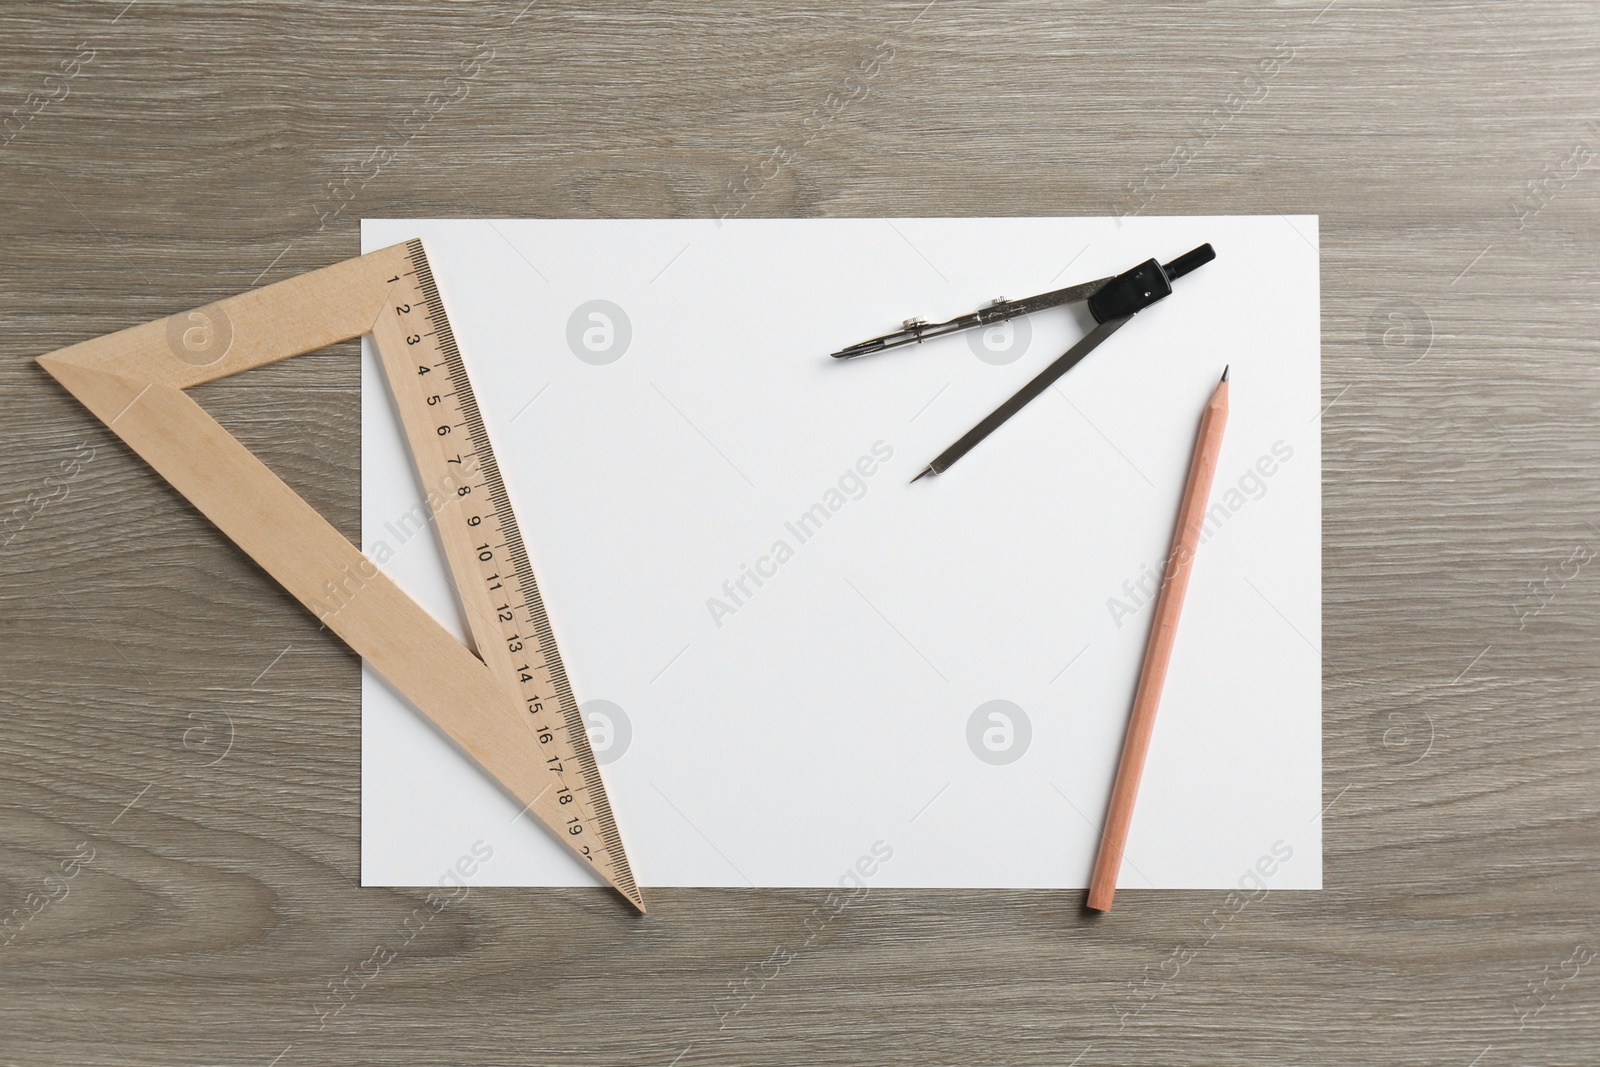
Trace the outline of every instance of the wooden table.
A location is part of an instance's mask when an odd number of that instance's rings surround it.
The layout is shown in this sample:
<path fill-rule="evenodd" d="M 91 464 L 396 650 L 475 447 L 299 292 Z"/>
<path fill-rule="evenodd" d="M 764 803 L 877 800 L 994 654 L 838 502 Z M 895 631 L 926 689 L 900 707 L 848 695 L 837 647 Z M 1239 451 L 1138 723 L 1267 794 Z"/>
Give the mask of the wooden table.
<path fill-rule="evenodd" d="M 760 5 L 540 3 L 14 2 L 0 8 L 4 205 L 0 597 L 0 919 L 0 1061 L 24 1063 L 1109 1064 L 1592 1064 L 1600 1054 L 1599 757 L 1600 530 L 1596 273 L 1600 27 L 1591 4 L 1287 5 L 825 4 L 771 15 Z M 1325 880 L 1322 893 L 1272 892 L 1241 907 L 1221 892 L 1140 893 L 1093 922 L 1075 892 L 873 892 L 780 969 L 762 961 L 802 940 L 821 891 L 659 891 L 641 923 L 604 892 L 479 889 L 434 915 L 421 892 L 358 888 L 358 662 L 35 366 L 36 354 L 355 254 L 360 216 L 706 216 L 724 212 L 776 216 L 1320 213 L 1322 234 L 1325 437 Z M 200 389 L 200 400 L 347 533 L 358 531 L 357 367 L 348 346 Z"/>

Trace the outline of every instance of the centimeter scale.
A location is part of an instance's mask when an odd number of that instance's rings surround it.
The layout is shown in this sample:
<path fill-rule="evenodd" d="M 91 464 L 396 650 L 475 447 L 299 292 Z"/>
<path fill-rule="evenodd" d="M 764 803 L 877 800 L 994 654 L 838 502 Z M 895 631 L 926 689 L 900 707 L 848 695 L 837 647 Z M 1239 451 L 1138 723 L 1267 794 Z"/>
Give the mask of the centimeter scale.
<path fill-rule="evenodd" d="M 644 909 L 494 454 L 422 242 L 413 240 L 185 312 L 40 356 L 41 365 L 305 606 L 309 608 L 641 913 Z M 368 334 L 373 335 L 477 650 L 469 651 L 183 391 L 192 386 Z"/>

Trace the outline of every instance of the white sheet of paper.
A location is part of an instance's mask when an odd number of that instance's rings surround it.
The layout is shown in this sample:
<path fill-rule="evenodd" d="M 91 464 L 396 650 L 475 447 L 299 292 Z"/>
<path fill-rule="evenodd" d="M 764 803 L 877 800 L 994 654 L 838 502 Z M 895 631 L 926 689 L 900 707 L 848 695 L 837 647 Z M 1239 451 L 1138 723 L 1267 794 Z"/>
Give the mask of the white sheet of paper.
<path fill-rule="evenodd" d="M 1151 618 L 1155 575 L 1167 553 L 1201 410 L 1225 365 L 1231 365 L 1231 418 L 1121 874 L 1124 888 L 1321 887 L 1321 549 L 1318 223 L 1313 217 L 703 220 L 364 220 L 363 251 L 423 237 L 479 400 L 641 886 L 1085 887 L 1090 873 Z M 363 681 L 362 884 L 429 885 L 470 870 L 474 884 L 594 885 L 595 877 L 369 669 Z M 849 362 L 828 353 L 920 317 L 932 321 L 1179 255 L 1208 240 L 1218 253 L 947 472 L 909 485 L 917 472 L 1093 325 L 1082 305 Z M 401 521 L 423 499 L 380 368 L 369 348 L 363 372 L 363 549 L 447 625 L 464 634 L 435 536 Z"/>

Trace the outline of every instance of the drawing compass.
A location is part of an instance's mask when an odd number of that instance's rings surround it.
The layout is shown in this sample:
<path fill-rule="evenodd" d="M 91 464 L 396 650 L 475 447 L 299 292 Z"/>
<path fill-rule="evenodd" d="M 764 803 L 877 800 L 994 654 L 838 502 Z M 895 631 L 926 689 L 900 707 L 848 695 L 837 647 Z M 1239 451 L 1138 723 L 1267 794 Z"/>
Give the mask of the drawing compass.
<path fill-rule="evenodd" d="M 1096 326 L 1026 385 L 932 461 L 913 481 L 945 471 L 987 436 L 1077 364 L 1141 310 L 1172 294 L 1172 282 L 1216 258 L 1212 246 L 1207 242 L 1164 265 L 1153 257 L 1125 272 L 1015 301 L 998 300 L 988 307 L 938 324 L 917 319 L 907 320 L 898 331 L 855 344 L 831 354 L 835 359 L 850 359 L 985 326 L 1065 304 L 1085 302 Z"/>

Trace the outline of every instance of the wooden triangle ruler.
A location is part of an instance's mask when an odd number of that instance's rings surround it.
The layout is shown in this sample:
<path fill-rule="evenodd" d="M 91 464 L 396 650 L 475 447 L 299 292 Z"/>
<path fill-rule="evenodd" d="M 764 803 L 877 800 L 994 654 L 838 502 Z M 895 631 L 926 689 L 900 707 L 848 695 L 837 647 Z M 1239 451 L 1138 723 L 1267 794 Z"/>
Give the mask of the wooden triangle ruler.
<path fill-rule="evenodd" d="M 38 359 L 43 367 L 261 566 L 348 644 L 638 910 L 644 910 L 488 436 L 422 243 L 413 240 L 182 313 L 59 350 Z M 183 391 L 192 386 L 371 333 L 384 366 L 477 651 L 467 649 Z"/>

